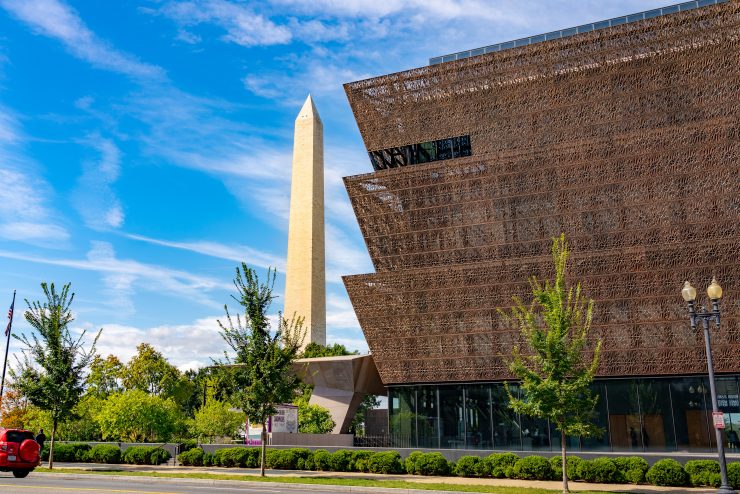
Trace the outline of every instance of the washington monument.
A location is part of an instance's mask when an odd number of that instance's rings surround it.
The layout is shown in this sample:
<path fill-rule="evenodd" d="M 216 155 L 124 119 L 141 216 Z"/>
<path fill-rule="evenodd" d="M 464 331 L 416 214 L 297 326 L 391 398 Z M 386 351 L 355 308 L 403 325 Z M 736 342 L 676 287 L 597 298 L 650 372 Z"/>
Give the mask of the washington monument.
<path fill-rule="evenodd" d="M 295 121 L 287 261 L 284 316 L 289 319 L 294 315 L 304 317 L 304 327 L 308 330 L 303 345 L 314 342 L 325 346 L 326 342 L 325 250 L 324 223 L 324 169 L 323 146 L 323 126 L 317 110 L 309 94 Z"/>

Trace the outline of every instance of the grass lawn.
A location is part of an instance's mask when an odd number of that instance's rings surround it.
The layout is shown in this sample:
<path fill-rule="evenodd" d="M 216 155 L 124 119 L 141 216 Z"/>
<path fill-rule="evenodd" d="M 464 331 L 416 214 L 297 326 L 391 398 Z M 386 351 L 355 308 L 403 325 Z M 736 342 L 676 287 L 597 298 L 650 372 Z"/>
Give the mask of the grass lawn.
<path fill-rule="evenodd" d="M 290 483 L 301 484 L 353 486 L 388 488 L 398 488 L 424 490 L 439 490 L 467 492 L 511 494 L 547 494 L 563 492 L 559 490 L 551 490 L 531 488 L 505 487 L 440 483 L 421 483 L 391 480 L 354 479 L 325 477 L 287 477 L 275 476 L 261 477 L 254 475 L 241 475 L 198 473 L 175 473 L 116 471 L 95 471 L 79 469 L 56 469 L 52 471 L 47 468 L 39 467 L 34 471 L 38 472 L 67 474 L 118 475 L 145 477 L 153 477 L 241 481 Z M 579 494 L 588 494 L 589 491 L 579 491 Z M 596 494 L 609 494 L 602 491 Z"/>

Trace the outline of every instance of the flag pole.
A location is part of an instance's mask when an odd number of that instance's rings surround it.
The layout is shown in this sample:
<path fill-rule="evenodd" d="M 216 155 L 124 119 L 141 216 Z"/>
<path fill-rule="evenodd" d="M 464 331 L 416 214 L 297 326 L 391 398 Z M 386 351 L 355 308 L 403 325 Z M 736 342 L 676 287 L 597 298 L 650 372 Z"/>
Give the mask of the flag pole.
<path fill-rule="evenodd" d="M 8 317 L 9 321 L 5 332 L 6 338 L 6 342 L 5 357 L 3 362 L 2 379 L 0 383 L 0 405 L 2 404 L 2 400 L 4 395 L 4 386 L 6 371 L 8 355 L 10 339 L 12 329 L 12 325 L 14 312 L 14 305 L 16 297 L 16 292 L 14 289 L 13 300 L 9 312 Z M 1 408 L 0 411 L 1 414 Z"/>

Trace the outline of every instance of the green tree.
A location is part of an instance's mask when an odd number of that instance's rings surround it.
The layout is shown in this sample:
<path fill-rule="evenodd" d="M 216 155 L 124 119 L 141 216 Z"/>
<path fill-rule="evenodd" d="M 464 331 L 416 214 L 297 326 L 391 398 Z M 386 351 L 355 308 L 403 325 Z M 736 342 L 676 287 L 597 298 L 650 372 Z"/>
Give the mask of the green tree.
<path fill-rule="evenodd" d="M 298 414 L 299 432 L 311 434 L 327 434 L 333 431 L 336 424 L 332 418 L 329 410 L 318 405 L 310 404 L 303 400 L 298 403 Z"/>
<path fill-rule="evenodd" d="M 251 424 L 262 424 L 261 476 L 264 476 L 267 435 L 266 424 L 269 417 L 276 414 L 278 405 L 290 402 L 301 383 L 292 370 L 292 363 L 297 356 L 305 334 L 302 318 L 285 319 L 279 312 L 277 328 L 272 333 L 267 313 L 274 297 L 272 293 L 276 274 L 275 270 L 268 269 L 267 280 L 262 284 L 254 270 L 242 263 L 241 270 L 237 267 L 234 283 L 239 296 L 232 296 L 243 308 L 245 312 L 243 319 L 239 314 L 233 319 L 225 305 L 226 324 L 219 322 L 222 337 L 235 354 L 232 358 L 227 356 L 227 364 L 231 365 L 236 390 L 233 396 L 234 403 L 244 411 Z"/>
<path fill-rule="evenodd" d="M 359 352 L 355 350 L 351 352 L 343 345 L 336 343 L 332 345 L 322 345 L 315 342 L 310 342 L 303 350 L 299 358 L 308 358 L 329 357 L 336 356 L 359 355 Z"/>
<path fill-rule="evenodd" d="M 245 425 L 245 417 L 244 413 L 233 411 L 231 405 L 225 402 L 210 399 L 207 403 L 195 412 L 194 419 L 191 420 L 189 429 L 192 435 L 199 437 L 227 437 L 231 438 L 236 435 L 241 427 Z"/>
<path fill-rule="evenodd" d="M 182 428 L 183 417 L 178 406 L 173 399 L 148 394 L 141 390 L 136 389 L 110 395 L 103 404 L 95 419 L 99 426 L 104 439 L 136 442 L 145 440 L 152 441 L 156 440 L 167 441 Z"/>
<path fill-rule="evenodd" d="M 600 340 L 589 348 L 589 335 L 594 304 L 593 300 L 585 300 L 581 293 L 580 283 L 569 287 L 566 282 L 566 266 L 569 253 L 564 235 L 553 239 L 552 256 L 555 268 L 555 282 L 546 281 L 543 286 L 534 276 L 530 280 L 533 299 L 529 307 L 518 297 L 513 297 L 514 305 L 510 315 L 500 311 L 508 320 L 518 326 L 526 344 L 526 349 L 514 348 L 509 370 L 521 381 L 522 398 L 518 398 L 508 393 L 511 406 L 517 413 L 547 419 L 560 431 L 563 478 L 563 492 L 569 492 L 566 462 L 566 435 L 592 436 L 601 432 L 593 423 L 593 413 L 599 396 L 594 396 L 590 388 L 599 364 Z"/>
<path fill-rule="evenodd" d="M 104 360 L 100 355 L 96 355 L 91 362 L 89 373 L 86 380 L 87 389 L 87 393 L 100 397 L 105 397 L 112 393 L 120 392 L 122 390 L 121 381 L 124 366 L 120 360 L 115 355 L 109 355 Z"/>
<path fill-rule="evenodd" d="M 51 413 L 52 422 L 49 459 L 49 468 L 53 469 L 53 452 L 56 430 L 60 421 L 67 417 L 80 400 L 84 390 L 84 372 L 95 354 L 95 346 L 100 335 L 100 330 L 95 336 L 89 350 L 85 350 L 83 343 L 86 334 L 84 330 L 76 337 L 69 332 L 69 324 L 74 320 L 70 308 L 75 295 L 69 293 L 70 284 L 65 284 L 60 292 L 56 291 L 54 284 L 41 283 L 41 287 L 46 298 L 45 302 L 36 301 L 32 303 L 26 300 L 28 308 L 24 315 L 31 328 L 30 335 L 15 336 L 23 346 L 23 360 L 19 362 L 19 367 L 12 371 L 16 388 L 34 405 Z"/>
<path fill-rule="evenodd" d="M 180 380 L 180 373 L 178 369 L 168 362 L 164 356 L 147 343 L 142 343 L 137 346 L 137 352 L 122 370 L 121 375 L 125 389 L 130 390 L 137 389 L 155 395 L 173 396 Z"/>

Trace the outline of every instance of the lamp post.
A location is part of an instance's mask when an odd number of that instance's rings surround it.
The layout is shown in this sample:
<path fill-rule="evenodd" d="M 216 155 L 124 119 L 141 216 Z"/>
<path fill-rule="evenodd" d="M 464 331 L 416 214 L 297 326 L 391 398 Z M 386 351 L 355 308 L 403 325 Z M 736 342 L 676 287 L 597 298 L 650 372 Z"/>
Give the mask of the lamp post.
<path fill-rule="evenodd" d="M 713 364 L 709 328 L 709 321 L 713 320 L 717 329 L 720 325 L 720 317 L 719 300 L 722 296 L 722 289 L 714 277 L 707 290 L 707 294 L 712 304 L 712 311 L 707 311 L 703 305 L 698 313 L 695 309 L 696 290 L 687 280 L 681 292 L 683 299 L 687 302 L 691 327 L 695 332 L 697 325 L 697 321 L 701 320 L 703 327 L 706 350 L 713 415 L 719 413 Z M 721 428 L 715 426 L 716 439 L 721 475 L 721 485 L 717 494 L 736 494 L 730 485 L 728 479 L 725 454 Z"/>

